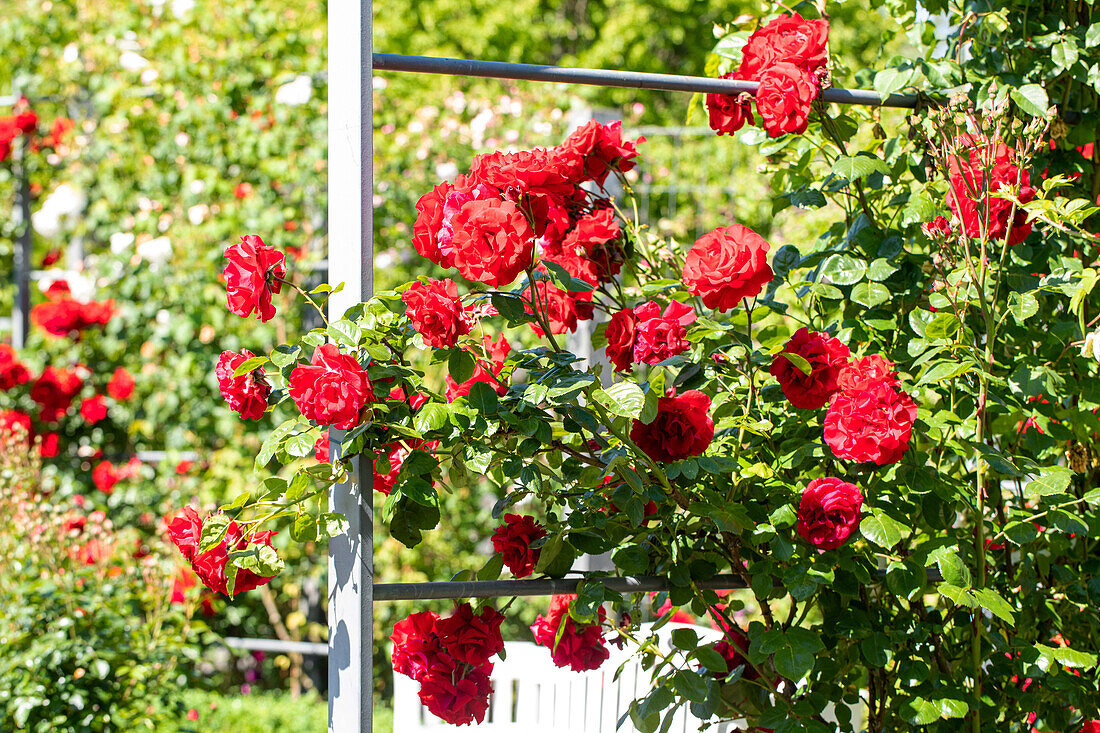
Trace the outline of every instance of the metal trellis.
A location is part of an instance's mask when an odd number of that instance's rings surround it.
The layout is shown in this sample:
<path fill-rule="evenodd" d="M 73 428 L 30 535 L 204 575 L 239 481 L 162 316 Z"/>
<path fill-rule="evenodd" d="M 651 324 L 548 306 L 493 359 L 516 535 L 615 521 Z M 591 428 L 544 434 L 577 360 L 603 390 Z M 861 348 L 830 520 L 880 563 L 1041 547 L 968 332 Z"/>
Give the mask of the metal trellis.
<path fill-rule="evenodd" d="M 331 280 L 346 287 L 330 301 L 334 315 L 371 296 L 373 252 L 372 79 L 375 70 L 395 71 L 705 93 L 755 92 L 756 83 L 701 77 L 372 53 L 372 0 L 332 0 L 329 4 L 329 256 Z M 377 600 L 547 595 L 574 591 L 584 579 L 493 581 L 374 585 L 372 568 L 373 514 L 370 478 L 355 459 L 350 480 L 333 488 L 329 507 L 348 516 L 348 530 L 329 542 L 329 730 L 335 733 L 369 733 L 372 729 L 373 697 L 373 629 L 372 604 Z M 830 88 L 821 93 L 825 102 L 914 109 L 919 101 L 915 95 L 892 94 L 883 99 L 874 91 Z M 591 579 L 622 593 L 668 588 L 667 578 L 600 577 Z M 734 576 L 719 576 L 706 583 L 711 588 L 743 588 L 742 580 Z M 338 432 L 333 435 L 333 446 L 338 445 Z"/>

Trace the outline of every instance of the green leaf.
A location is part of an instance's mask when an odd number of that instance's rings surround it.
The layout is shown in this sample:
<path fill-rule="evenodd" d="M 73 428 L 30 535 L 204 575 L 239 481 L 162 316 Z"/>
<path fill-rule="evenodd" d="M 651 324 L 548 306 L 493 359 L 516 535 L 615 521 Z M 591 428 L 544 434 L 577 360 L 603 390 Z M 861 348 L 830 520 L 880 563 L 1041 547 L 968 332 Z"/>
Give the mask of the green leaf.
<path fill-rule="evenodd" d="M 581 293 L 593 291 L 594 286 L 584 280 L 574 277 L 563 267 L 559 264 L 548 260 L 542 260 L 541 264 L 546 268 L 548 275 L 550 281 L 559 288 L 568 292 Z"/>
<path fill-rule="evenodd" d="M 1028 482 L 1024 488 L 1025 495 L 1029 498 L 1035 498 L 1065 493 L 1074 474 L 1069 468 L 1061 466 L 1051 466 L 1043 469 L 1039 477 Z"/>
<path fill-rule="evenodd" d="M 924 372 L 917 382 L 919 384 L 926 384 L 939 383 L 959 376 L 972 370 L 974 366 L 967 362 L 956 362 L 944 360 L 936 363 Z"/>
<path fill-rule="evenodd" d="M 860 524 L 860 532 L 867 539 L 885 549 L 890 549 L 903 539 L 910 532 L 906 526 L 890 517 L 876 508 L 872 510 L 871 514 L 863 519 Z"/>
<path fill-rule="evenodd" d="M 843 179 L 854 181 L 864 178 L 876 172 L 884 174 L 889 174 L 889 166 L 881 159 L 867 155 L 859 155 L 851 157 L 839 157 L 832 166 L 832 173 Z"/>
<path fill-rule="evenodd" d="M 230 516 L 223 514 L 214 514 L 207 517 L 203 523 L 197 553 L 202 554 L 212 549 L 222 542 L 226 531 L 231 521 Z"/>
<path fill-rule="evenodd" d="M 939 709 L 930 701 L 920 698 L 914 698 L 907 701 L 902 708 L 902 714 L 906 721 L 914 725 L 918 725 L 922 726 L 927 725 L 939 719 L 940 715 Z"/>
<path fill-rule="evenodd" d="M 860 282 L 853 288 L 850 296 L 852 301 L 868 308 L 874 307 L 882 303 L 887 302 L 890 298 L 890 291 L 885 285 L 875 282 Z"/>
<path fill-rule="evenodd" d="M 958 554 L 956 548 L 950 547 L 939 547 L 929 553 L 928 564 L 936 564 L 939 568 L 942 576 L 947 584 L 962 587 L 969 587 L 971 583 L 971 577 L 968 569 Z"/>
<path fill-rule="evenodd" d="M 948 339 L 952 338 L 959 328 L 959 320 L 953 313 L 947 312 L 939 312 L 925 328 L 925 338 L 930 339 Z"/>
<path fill-rule="evenodd" d="M 982 607 L 985 608 L 1011 626 L 1015 626 L 1015 621 L 1012 606 L 994 590 L 990 588 L 982 588 L 974 591 L 974 596 Z"/>
<path fill-rule="evenodd" d="M 258 472 L 262 470 L 270 461 L 288 434 L 300 425 L 297 418 L 292 418 L 285 421 L 273 430 L 263 442 L 255 460 L 254 466 L 254 470 Z"/>
<path fill-rule="evenodd" d="M 636 418 L 640 416 L 646 401 L 646 395 L 638 385 L 629 381 L 621 381 L 605 389 L 595 390 L 592 394 L 595 400 L 607 409 L 611 414 L 621 417 Z"/>
<path fill-rule="evenodd" d="M 283 446 L 287 453 L 296 457 L 304 457 L 312 454 L 316 439 L 313 433 L 308 432 L 304 433 L 298 433 L 287 438 Z"/>
<path fill-rule="evenodd" d="M 801 355 L 791 352 L 781 351 L 776 354 L 776 357 L 781 357 L 785 359 L 801 371 L 804 375 L 808 376 L 812 373 L 812 368 L 808 361 Z"/>
<path fill-rule="evenodd" d="M 451 377 L 456 383 L 463 383 L 472 377 L 476 367 L 476 363 L 474 357 L 469 353 L 460 349 L 455 349 L 450 355 L 448 359 L 448 370 Z"/>
<path fill-rule="evenodd" d="M 498 396 L 493 387 L 486 383 L 482 382 L 475 382 L 472 386 L 469 393 L 466 398 L 469 405 L 483 414 L 489 415 L 496 412 L 498 408 Z"/>
<path fill-rule="evenodd" d="M 361 336 L 361 327 L 356 323 L 345 320 L 338 320 L 330 323 L 327 329 L 328 336 L 336 343 L 343 346 L 352 347 L 357 347 Z"/>
<path fill-rule="evenodd" d="M 679 670 L 674 674 L 673 681 L 677 693 L 682 697 L 692 702 L 702 703 L 706 700 L 708 692 L 707 685 L 703 679 L 698 673 L 687 670 Z M 683 631 L 687 629 L 681 629 L 677 631 Z"/>
<path fill-rule="evenodd" d="M 268 363 L 269 359 L 264 356 L 255 356 L 245 359 L 241 364 L 237 366 L 233 373 L 233 377 L 236 378 L 246 375 Z"/>
<path fill-rule="evenodd" d="M 949 583 L 941 583 L 936 587 L 941 595 L 951 600 L 957 605 L 969 608 L 974 608 L 977 604 L 970 591 L 959 587 Z"/>
<path fill-rule="evenodd" d="M 422 406 L 416 413 L 414 417 L 414 429 L 418 432 L 423 433 L 427 433 L 441 428 L 447 424 L 450 412 L 447 406 L 439 403 L 429 403 Z"/>
<path fill-rule="evenodd" d="M 1030 84 L 1017 88 L 1012 88 L 1009 93 L 1013 101 L 1026 113 L 1032 116 L 1045 118 L 1050 105 L 1046 91 L 1039 84 Z"/>
<path fill-rule="evenodd" d="M 1012 292 L 1010 296 L 1009 310 L 1017 324 L 1022 324 L 1029 318 L 1038 312 L 1039 306 L 1037 299 L 1031 292 Z"/>
<path fill-rule="evenodd" d="M 867 263 L 847 255 L 833 255 L 822 263 L 821 272 L 822 279 L 826 278 L 834 285 L 853 285 L 862 280 L 867 272 Z"/>
<path fill-rule="evenodd" d="M 801 648 L 796 648 L 792 645 L 787 644 L 774 653 L 773 663 L 777 672 L 782 676 L 793 681 L 797 682 L 810 673 L 814 667 L 814 654 Z"/>
<path fill-rule="evenodd" d="M 503 556 L 499 553 L 495 553 L 477 573 L 477 580 L 481 581 L 494 580 L 498 579 L 503 569 Z"/>

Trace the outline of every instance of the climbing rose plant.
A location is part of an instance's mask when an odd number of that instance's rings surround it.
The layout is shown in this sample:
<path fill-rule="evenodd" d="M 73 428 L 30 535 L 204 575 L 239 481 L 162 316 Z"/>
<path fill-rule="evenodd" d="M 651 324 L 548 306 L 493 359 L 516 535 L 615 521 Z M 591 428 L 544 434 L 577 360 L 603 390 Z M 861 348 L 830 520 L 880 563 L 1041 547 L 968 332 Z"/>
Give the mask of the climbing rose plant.
<path fill-rule="evenodd" d="M 555 148 L 478 155 L 465 173 L 426 192 L 417 204 L 411 245 L 443 274 L 379 293 L 340 316 L 323 312 L 330 286 L 299 294 L 320 312 L 327 325 L 263 355 L 226 352 L 217 366 L 222 394 L 247 420 L 288 399 L 299 411 L 263 441 L 256 467 L 283 466 L 247 495 L 206 519 L 186 515 L 184 551 L 211 588 L 232 594 L 280 572 L 268 525 L 287 525 L 294 541 L 309 542 L 344 531 L 342 517 L 326 511 L 327 488 L 352 476 L 353 459 L 372 465 L 381 519 L 392 537 L 413 548 L 439 521 L 439 493 L 472 483 L 497 494 L 492 559 L 472 576 L 563 576 L 580 555 L 610 553 L 617 573 L 666 577 L 670 589 L 655 596 L 611 593 L 595 573 L 579 577 L 575 595 L 555 597 L 531 629 L 556 665 L 578 671 L 600 667 L 612 642 L 637 648 L 655 683 L 628 711 L 638 729 L 654 731 L 678 709 L 782 731 L 887 730 L 1087 729 L 1095 715 L 1100 589 L 1094 552 L 1098 417 L 1096 340 L 1094 192 L 1081 196 L 1086 177 L 1067 175 L 1044 96 L 982 90 L 918 107 L 905 133 L 885 144 L 870 111 L 824 106 L 820 91 L 830 85 L 827 22 L 791 14 L 721 38 L 712 71 L 749 83 L 754 91 L 703 99 L 718 134 L 740 133 L 738 144 L 766 144 L 782 206 L 832 207 L 838 220 L 815 241 L 775 247 L 760 233 L 733 221 L 688 244 L 660 238 L 638 223 L 626 173 L 644 160 L 618 124 L 587 123 Z M 394 669 L 415 679 L 428 709 L 456 725 L 484 720 L 491 690 L 491 657 L 502 648 L 497 603 L 459 604 L 448 619 L 424 611 L 397 623 L 392 637 Z M 270 318 L 271 295 L 287 284 L 284 257 L 253 234 L 226 249 L 227 304 L 234 313 Z M 684 606 L 720 634 L 716 643 L 685 629 L 661 647 L 648 638 Z M 593 364 L 562 347 L 584 321 L 595 321 Z M 957 62 L 935 66 L 946 87 L 963 80 Z M 645 609 L 659 615 L 652 628 L 637 625 Z M 875 83 L 884 97 L 902 87 Z"/>

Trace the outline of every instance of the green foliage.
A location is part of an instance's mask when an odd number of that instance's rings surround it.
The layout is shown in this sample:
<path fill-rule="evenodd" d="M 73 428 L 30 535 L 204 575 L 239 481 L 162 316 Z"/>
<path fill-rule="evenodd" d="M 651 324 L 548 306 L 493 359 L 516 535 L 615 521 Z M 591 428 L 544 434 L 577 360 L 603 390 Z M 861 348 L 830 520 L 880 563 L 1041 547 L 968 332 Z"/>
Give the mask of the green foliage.
<path fill-rule="evenodd" d="M 269 733 L 276 730 L 285 733 L 315 733 L 327 727 L 327 703 L 315 695 L 308 695 L 295 699 L 285 693 L 262 692 L 245 695 L 233 695 L 188 689 L 180 698 L 172 713 L 172 719 L 155 728 L 157 733 L 198 733 L 202 731 L 234 731 L 238 733 Z M 383 707 L 381 716 L 376 715 L 375 730 L 382 731 L 389 729 L 385 726 L 385 713 L 389 711 Z M 197 720 L 189 721 L 185 715 L 193 709 L 197 715 Z"/>

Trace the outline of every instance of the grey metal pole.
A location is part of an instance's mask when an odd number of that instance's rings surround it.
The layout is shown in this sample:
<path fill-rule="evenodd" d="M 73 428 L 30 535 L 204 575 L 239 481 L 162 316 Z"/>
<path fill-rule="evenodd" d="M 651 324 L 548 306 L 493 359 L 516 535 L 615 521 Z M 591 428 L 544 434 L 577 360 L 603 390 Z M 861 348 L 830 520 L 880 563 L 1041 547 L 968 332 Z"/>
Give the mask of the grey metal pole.
<path fill-rule="evenodd" d="M 343 281 L 346 288 L 331 299 L 329 306 L 332 317 L 339 317 L 351 306 L 370 297 L 373 288 L 372 51 L 372 0 L 330 0 L 328 8 L 329 55 L 328 59 L 329 281 L 334 285 Z M 373 708 L 373 524 L 371 475 L 364 472 L 359 458 L 352 459 L 349 480 L 332 488 L 329 499 L 330 510 L 346 515 L 349 527 L 344 534 L 331 538 L 329 545 L 328 660 L 329 733 L 371 733 Z M 334 457 L 338 454 L 340 430 L 329 433 Z"/>
<path fill-rule="evenodd" d="M 421 73 L 515 79 L 615 87 L 727 94 L 743 92 L 755 93 L 758 83 L 727 79 L 616 70 L 563 67 L 558 66 L 388 54 L 374 54 L 374 65 L 376 69 Z M 892 94 L 884 100 L 875 91 L 834 88 L 827 88 L 821 91 L 824 102 L 892 107 L 915 108 L 917 101 L 916 95 Z"/>
<path fill-rule="evenodd" d="M 13 268 L 16 281 L 17 291 L 12 310 L 11 325 L 11 343 L 14 348 L 21 349 L 25 346 L 30 327 L 30 276 L 32 267 L 33 247 L 33 231 L 31 219 L 31 194 L 28 168 L 29 138 L 23 135 L 17 150 L 18 159 L 17 178 L 22 229 L 13 249 Z"/>

